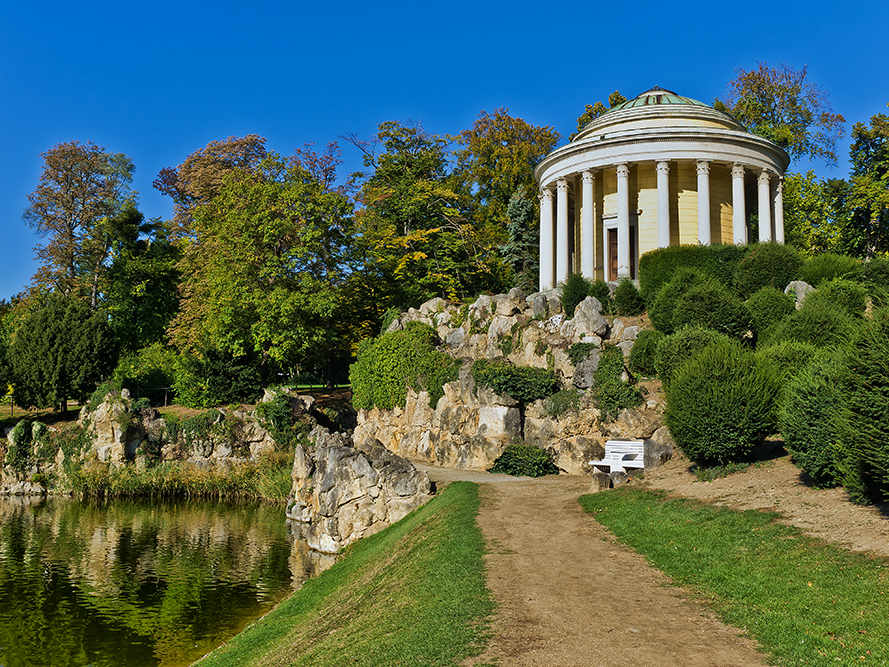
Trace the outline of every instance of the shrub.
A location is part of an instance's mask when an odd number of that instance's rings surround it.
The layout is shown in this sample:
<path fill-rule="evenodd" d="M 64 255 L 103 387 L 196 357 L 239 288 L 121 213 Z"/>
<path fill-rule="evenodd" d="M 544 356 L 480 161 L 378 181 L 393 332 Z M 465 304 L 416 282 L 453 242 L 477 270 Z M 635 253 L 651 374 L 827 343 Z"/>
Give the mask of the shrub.
<path fill-rule="evenodd" d="M 645 311 L 645 303 L 635 285 L 630 279 L 623 279 L 618 283 L 613 296 L 613 307 L 615 314 L 623 316 L 633 316 L 641 314 Z"/>
<path fill-rule="evenodd" d="M 519 401 L 527 403 L 549 396 L 558 390 L 558 379 L 553 371 L 547 369 L 528 367 L 517 367 L 505 361 L 493 361 L 481 359 L 474 362 L 472 372 L 477 385 L 489 387 L 498 394 L 506 394 Z"/>
<path fill-rule="evenodd" d="M 570 361 L 575 366 L 576 366 L 586 360 L 589 356 L 591 350 L 597 347 L 595 343 L 587 343 L 579 342 L 571 345 L 567 353 Z"/>
<path fill-rule="evenodd" d="M 658 376 L 665 386 L 669 384 L 682 365 L 696 353 L 717 342 L 731 340 L 724 334 L 702 327 L 686 327 L 673 334 L 666 336 L 658 343 L 655 355 L 655 368 Z"/>
<path fill-rule="evenodd" d="M 867 290 L 865 286 L 849 280 L 838 278 L 823 282 L 817 291 L 808 295 L 805 302 L 812 307 L 813 303 L 824 302 L 835 304 L 843 307 L 849 315 L 861 317 L 865 313 L 867 302 Z"/>
<path fill-rule="evenodd" d="M 679 269 L 692 269 L 717 281 L 727 287 L 732 284 L 735 268 L 744 256 L 745 248 L 733 245 L 681 245 L 649 251 L 640 257 L 639 266 L 640 291 L 643 298 L 650 308 L 663 285 L 671 281 Z"/>
<path fill-rule="evenodd" d="M 604 346 L 602 352 L 597 369 L 594 376 L 593 400 L 601 415 L 602 420 L 606 421 L 617 417 L 621 410 L 635 407 L 641 404 L 644 400 L 640 391 L 635 387 L 626 383 L 622 379 L 624 368 L 624 360 L 622 350 L 615 346 Z"/>
<path fill-rule="evenodd" d="M 380 333 L 385 333 L 391 325 L 401 314 L 400 309 L 396 308 L 391 308 L 385 312 L 382 319 Z"/>
<path fill-rule="evenodd" d="M 835 419 L 836 412 L 841 400 L 837 379 L 840 363 L 836 355 L 820 355 L 785 384 L 783 405 L 779 408 L 779 426 L 786 446 L 792 455 L 793 462 L 811 477 L 816 487 L 822 488 L 837 485 L 837 473 L 835 446 L 837 437 Z"/>
<path fill-rule="evenodd" d="M 575 273 L 570 275 L 561 288 L 561 298 L 563 310 L 568 318 L 573 317 L 576 306 L 589 295 L 590 283 L 580 274 Z"/>
<path fill-rule="evenodd" d="M 675 331 L 685 326 L 701 326 L 718 331 L 734 338 L 743 338 L 748 334 L 752 326 L 752 318 L 744 303 L 715 282 L 707 282 L 693 286 L 679 298 L 673 309 L 672 328 Z"/>
<path fill-rule="evenodd" d="M 177 358 L 176 372 L 173 388 L 179 403 L 192 408 L 205 408 L 256 399 L 262 393 L 260 370 L 258 364 L 248 356 L 235 356 L 228 352 L 209 349 L 199 355 L 183 354 Z"/>
<path fill-rule="evenodd" d="M 768 286 L 783 290 L 789 282 L 798 278 L 803 261 L 797 251 L 792 246 L 776 243 L 766 243 L 750 247 L 747 254 L 735 268 L 734 283 L 735 290 L 741 298 L 746 299 L 763 287 Z"/>
<path fill-rule="evenodd" d="M 418 322 L 408 322 L 403 331 L 395 331 L 383 334 L 376 339 L 362 344 L 356 362 L 351 366 L 349 375 L 353 394 L 353 404 L 356 409 L 369 409 L 375 406 L 384 409 L 392 409 L 398 406 L 404 406 L 409 386 L 416 391 L 426 390 L 429 394 L 430 405 L 434 406 L 443 394 L 443 385 L 458 378 L 460 362 L 435 348 L 439 340 L 435 330 L 428 325 Z"/>
<path fill-rule="evenodd" d="M 767 345 L 774 345 L 785 340 L 795 340 L 812 344 L 819 348 L 840 345 L 852 335 L 854 327 L 851 319 L 844 308 L 838 305 L 823 301 L 811 301 L 807 298 L 800 310 L 796 310 L 788 317 L 766 331 L 763 342 Z"/>
<path fill-rule="evenodd" d="M 256 415 L 259 422 L 271 435 L 276 445 L 285 450 L 291 450 L 305 433 L 306 427 L 295 418 L 293 397 L 282 391 L 278 391 L 270 401 L 262 402 L 256 406 Z"/>
<path fill-rule="evenodd" d="M 174 349 L 157 342 L 139 350 L 125 354 L 120 359 L 112 375 L 112 380 L 119 386 L 134 390 L 154 389 L 172 387 L 176 375 L 177 355 Z"/>
<path fill-rule="evenodd" d="M 805 261 L 800 270 L 799 279 L 814 287 L 818 287 L 823 282 L 837 278 L 841 278 L 856 272 L 861 265 L 860 260 L 849 256 L 832 253 L 823 253 Z"/>
<path fill-rule="evenodd" d="M 839 376 L 839 388 L 842 408 L 837 424 L 837 458 L 838 478 L 853 499 L 863 502 L 882 502 L 889 499 L 889 309 L 882 309 L 875 312 L 872 320 L 866 321 L 843 354 L 844 363 Z"/>
<path fill-rule="evenodd" d="M 880 307 L 889 305 L 889 258 L 874 258 L 864 263 L 852 274 L 847 277 L 865 285 L 876 306 Z"/>
<path fill-rule="evenodd" d="M 656 369 L 655 361 L 658 344 L 666 336 L 663 332 L 652 329 L 640 331 L 633 345 L 629 358 L 629 368 L 633 371 L 645 375 L 656 375 Z"/>
<path fill-rule="evenodd" d="M 747 301 L 746 305 L 751 317 L 752 324 L 755 332 L 760 335 L 768 329 L 795 312 L 795 298 L 772 287 L 763 287 L 752 295 Z"/>
<path fill-rule="evenodd" d="M 560 390 L 545 399 L 544 406 L 547 415 L 553 417 L 557 417 L 568 412 L 576 412 L 579 410 L 582 397 L 582 393 L 577 389 Z"/>
<path fill-rule="evenodd" d="M 762 439 L 775 431 L 776 419 L 774 404 L 781 382 L 764 364 L 758 363 L 753 353 L 746 350 L 736 341 L 722 340 L 701 350 L 684 365 L 671 383 L 667 393 L 667 404 L 665 419 L 676 442 L 690 459 L 703 466 L 728 463 L 749 457 Z"/>
<path fill-rule="evenodd" d="M 506 447 L 504 451 L 495 461 L 493 466 L 487 472 L 502 473 L 517 476 L 539 477 L 549 474 L 558 474 L 559 470 L 554 464 L 549 453 L 540 448 L 516 444 L 511 444 Z"/>
<path fill-rule="evenodd" d="M 30 458 L 32 438 L 32 421 L 25 419 L 21 419 L 14 426 L 7 441 L 7 449 L 4 464 L 10 466 L 20 472 L 24 472 Z"/>
<path fill-rule="evenodd" d="M 669 282 L 662 287 L 654 301 L 649 307 L 649 316 L 654 327 L 659 330 L 668 334 L 673 332 L 673 313 L 676 304 L 683 295 L 694 286 L 708 283 L 708 278 L 698 270 L 690 268 L 682 268 L 677 271 Z"/>
<path fill-rule="evenodd" d="M 612 310 L 612 302 L 611 291 L 607 283 L 602 280 L 596 280 L 596 281 L 589 283 L 588 296 L 591 296 L 599 300 L 603 307 L 603 313 L 610 313 Z"/>

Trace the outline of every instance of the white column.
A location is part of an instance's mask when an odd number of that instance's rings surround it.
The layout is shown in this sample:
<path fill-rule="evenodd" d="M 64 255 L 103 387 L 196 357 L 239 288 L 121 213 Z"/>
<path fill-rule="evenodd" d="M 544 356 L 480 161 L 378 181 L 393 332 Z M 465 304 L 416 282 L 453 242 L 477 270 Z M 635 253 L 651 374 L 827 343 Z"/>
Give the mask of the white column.
<path fill-rule="evenodd" d="M 657 210 L 658 248 L 664 248 L 669 247 L 670 243 L 669 189 L 669 161 L 662 161 L 657 163 L 656 169 L 657 173 L 657 195 L 658 201 Z"/>
<path fill-rule="evenodd" d="M 747 243 L 746 215 L 745 206 L 745 187 L 744 183 L 745 171 L 744 166 L 736 163 L 732 168 L 732 203 L 733 211 L 732 215 L 733 241 L 734 244 L 743 245 Z"/>
<path fill-rule="evenodd" d="M 568 237 L 568 183 L 564 178 L 557 181 L 556 221 L 556 284 L 564 283 L 567 279 L 569 270 Z"/>
<path fill-rule="evenodd" d="M 772 241 L 772 232 L 770 211 L 771 205 L 769 174 L 767 171 L 763 170 L 758 178 L 758 195 L 759 239 L 760 243 Z"/>
<path fill-rule="evenodd" d="M 698 207 L 698 242 L 703 245 L 709 245 L 711 242 L 710 219 L 710 199 L 709 176 L 709 162 L 700 159 L 697 163 L 697 185 Z"/>
<path fill-rule="evenodd" d="M 782 244 L 785 242 L 784 233 L 783 198 L 783 177 L 778 177 L 775 190 L 774 201 L 774 217 L 775 241 Z"/>
<path fill-rule="evenodd" d="M 619 164 L 617 168 L 617 218 L 618 240 L 618 268 L 617 273 L 618 279 L 630 276 L 630 247 L 629 236 L 630 232 L 629 221 L 629 167 L 625 164 Z"/>
<path fill-rule="evenodd" d="M 543 188 L 540 194 L 540 246 L 539 269 L 539 291 L 546 291 L 554 288 L 553 241 L 553 199 L 551 190 Z"/>
<path fill-rule="evenodd" d="M 595 263 L 594 224 L 594 199 L 595 177 L 592 171 L 584 171 L 582 175 L 582 208 L 581 235 L 582 239 L 581 260 L 581 272 L 584 277 L 590 279 L 594 278 Z"/>

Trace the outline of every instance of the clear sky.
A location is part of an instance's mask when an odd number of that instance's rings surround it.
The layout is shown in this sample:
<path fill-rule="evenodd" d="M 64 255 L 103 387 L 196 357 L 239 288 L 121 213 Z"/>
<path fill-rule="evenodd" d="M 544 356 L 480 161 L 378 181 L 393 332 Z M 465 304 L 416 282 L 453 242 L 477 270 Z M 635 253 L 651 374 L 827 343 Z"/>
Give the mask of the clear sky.
<path fill-rule="evenodd" d="M 41 173 L 41 153 L 62 141 L 89 141 L 130 156 L 137 167 L 133 187 L 140 192 L 140 209 L 149 217 L 171 217 L 172 203 L 151 187 L 160 168 L 179 165 L 188 154 L 215 140 L 255 133 L 267 137 L 269 148 L 286 155 L 309 141 L 319 147 L 349 132 L 366 139 L 385 120 L 420 121 L 429 132 L 455 134 L 471 125 L 480 111 L 501 107 L 535 125 L 553 125 L 566 141 L 584 107 L 618 89 L 628 98 L 657 85 L 708 103 L 723 95 L 737 68 L 754 69 L 758 60 L 808 68 L 809 79 L 827 89 L 833 109 L 852 124 L 889 111 L 889 44 L 883 36 L 889 17 L 888 0 L 733 2 L 618 0 L 579 2 L 455 0 L 451 2 L 253 1 L 64 2 L 49 0 L 42 2 L 5 2 L 0 23 L 0 298 L 8 298 L 26 287 L 35 268 L 32 248 L 38 240 L 20 218 Z M 848 136 L 842 140 L 840 166 L 830 171 L 822 165 L 791 165 L 794 170 L 813 168 L 822 176 L 845 177 Z M 342 175 L 362 167 L 358 150 L 344 144 Z"/>

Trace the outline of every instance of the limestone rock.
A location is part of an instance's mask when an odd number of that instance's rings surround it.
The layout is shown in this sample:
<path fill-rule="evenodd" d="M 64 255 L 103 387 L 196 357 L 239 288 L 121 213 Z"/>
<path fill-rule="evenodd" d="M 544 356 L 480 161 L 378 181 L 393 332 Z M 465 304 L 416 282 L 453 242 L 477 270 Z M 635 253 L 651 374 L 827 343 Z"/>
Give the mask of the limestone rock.
<path fill-rule="evenodd" d="M 609 473 L 611 484 L 615 488 L 629 482 L 629 478 L 628 474 L 624 471 L 614 471 Z"/>
<path fill-rule="evenodd" d="M 548 301 L 546 296 L 540 292 L 536 294 L 532 295 L 531 308 L 531 316 L 535 318 L 540 318 L 545 316 L 547 312 L 547 305 Z"/>
<path fill-rule="evenodd" d="M 640 326 L 630 326 L 625 328 L 621 336 L 621 342 L 631 341 L 635 341 L 638 336 L 640 330 Z"/>
<path fill-rule="evenodd" d="M 796 303 L 796 308 L 800 310 L 808 294 L 816 291 L 814 287 L 803 281 L 791 281 L 784 290 L 784 293 L 794 296 Z"/>
<path fill-rule="evenodd" d="M 591 483 L 589 493 L 595 493 L 601 491 L 608 490 L 611 486 L 611 478 L 609 474 L 599 470 L 593 470 L 591 478 Z"/>
<path fill-rule="evenodd" d="M 624 322 L 620 318 L 615 318 L 613 321 L 610 333 L 610 339 L 617 341 L 620 341 L 625 328 Z"/>
<path fill-rule="evenodd" d="M 574 315 L 574 336 L 579 337 L 585 335 L 593 335 L 604 337 L 608 331 L 608 325 L 601 313 L 601 303 L 594 297 L 588 297 L 577 306 Z"/>
<path fill-rule="evenodd" d="M 601 349 L 593 349 L 587 358 L 575 367 L 573 378 L 573 383 L 575 387 L 582 389 L 586 389 L 595 385 L 595 373 L 598 367 L 601 355 Z"/>

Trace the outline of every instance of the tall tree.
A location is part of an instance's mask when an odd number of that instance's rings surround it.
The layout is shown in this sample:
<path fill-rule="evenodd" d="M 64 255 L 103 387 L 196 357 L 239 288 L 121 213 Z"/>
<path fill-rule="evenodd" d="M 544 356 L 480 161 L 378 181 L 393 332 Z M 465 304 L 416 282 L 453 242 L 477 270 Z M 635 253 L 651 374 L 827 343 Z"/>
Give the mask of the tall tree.
<path fill-rule="evenodd" d="M 810 257 L 826 252 L 838 252 L 842 249 L 847 215 L 845 207 L 845 182 L 838 180 L 820 180 L 811 169 L 805 174 L 787 172 L 784 178 L 784 221 L 786 242 L 794 246 L 805 256 Z"/>
<path fill-rule="evenodd" d="M 537 291 L 539 274 L 539 229 L 535 231 L 535 212 L 533 204 L 521 188 L 512 195 L 507 211 L 508 220 L 507 231 L 508 240 L 499 249 L 504 261 L 513 273 L 513 285 L 519 287 L 529 294 Z"/>
<path fill-rule="evenodd" d="M 105 149 L 90 142 L 83 144 L 76 142 L 60 143 L 43 154 L 44 167 L 36 189 L 28 196 L 29 204 L 23 215 L 25 222 L 49 241 L 34 248 L 41 263 L 33 279 L 36 288 L 54 290 L 64 294 L 89 298 L 94 309 L 98 306 L 100 275 L 107 260 L 114 218 L 127 206 L 135 206 L 136 193 L 130 189 L 134 168 L 131 159 L 122 154 L 108 154 Z"/>
<path fill-rule="evenodd" d="M 587 104 L 584 113 L 577 118 L 577 130 L 569 136 L 569 141 L 573 140 L 585 126 L 614 107 L 626 101 L 626 98 L 616 90 L 609 95 L 607 108 L 601 101 L 597 101 L 594 105 Z"/>
<path fill-rule="evenodd" d="M 850 157 L 852 164 L 848 203 L 852 211 L 851 225 L 854 230 L 854 241 L 859 255 L 868 260 L 879 254 L 889 253 L 889 116 L 881 113 L 872 117 L 868 126 L 859 122 L 854 125 L 852 133 L 853 142 L 850 149 Z"/>
<path fill-rule="evenodd" d="M 837 165 L 836 142 L 844 136 L 844 117 L 833 112 L 828 100 L 828 93 L 820 86 L 807 80 L 807 65 L 798 71 L 785 63 L 770 69 L 765 62 L 758 62 L 757 69 L 749 71 L 738 68 L 736 78 L 729 82 L 727 96 L 714 102 L 714 107 L 731 114 L 753 133 L 766 138 L 784 148 L 793 159 L 804 157 L 823 160 L 827 165 Z"/>

